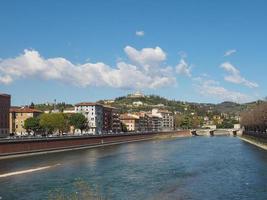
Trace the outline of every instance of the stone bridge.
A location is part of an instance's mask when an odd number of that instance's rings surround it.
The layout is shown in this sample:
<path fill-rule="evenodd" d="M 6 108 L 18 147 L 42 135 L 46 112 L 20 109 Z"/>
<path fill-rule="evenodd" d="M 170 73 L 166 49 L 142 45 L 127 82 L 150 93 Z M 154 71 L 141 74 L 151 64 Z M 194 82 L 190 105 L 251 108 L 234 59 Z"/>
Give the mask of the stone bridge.
<path fill-rule="evenodd" d="M 195 130 L 191 130 L 191 134 L 195 136 L 214 136 L 227 135 L 231 136 L 242 135 L 242 130 L 240 129 L 193 129 Z"/>

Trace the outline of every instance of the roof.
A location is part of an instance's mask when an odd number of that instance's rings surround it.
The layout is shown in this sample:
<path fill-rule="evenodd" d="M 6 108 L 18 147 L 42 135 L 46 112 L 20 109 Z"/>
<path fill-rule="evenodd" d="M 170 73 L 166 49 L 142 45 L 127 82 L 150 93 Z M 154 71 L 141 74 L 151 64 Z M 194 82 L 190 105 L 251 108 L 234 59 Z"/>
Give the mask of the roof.
<path fill-rule="evenodd" d="M 118 108 L 107 105 L 103 105 L 103 107 L 109 109 L 113 109 L 114 111 L 114 109 L 118 110 Z"/>
<path fill-rule="evenodd" d="M 136 115 L 128 114 L 123 114 L 121 115 L 120 116 L 121 121 L 122 120 L 127 120 L 138 119 L 140 118 Z"/>
<path fill-rule="evenodd" d="M 157 112 L 162 113 L 167 113 L 172 114 L 172 112 L 167 110 L 160 110 Z"/>
<path fill-rule="evenodd" d="M 103 105 L 98 103 L 92 102 L 82 102 L 74 105 L 77 106 L 101 106 Z"/>
<path fill-rule="evenodd" d="M 39 110 L 26 107 L 20 108 L 12 107 L 14 108 L 10 108 L 10 112 L 25 113 L 41 113 L 43 112 Z"/>
<path fill-rule="evenodd" d="M 2 93 L 0 93 L 0 96 L 3 97 L 11 97 L 11 95 Z"/>

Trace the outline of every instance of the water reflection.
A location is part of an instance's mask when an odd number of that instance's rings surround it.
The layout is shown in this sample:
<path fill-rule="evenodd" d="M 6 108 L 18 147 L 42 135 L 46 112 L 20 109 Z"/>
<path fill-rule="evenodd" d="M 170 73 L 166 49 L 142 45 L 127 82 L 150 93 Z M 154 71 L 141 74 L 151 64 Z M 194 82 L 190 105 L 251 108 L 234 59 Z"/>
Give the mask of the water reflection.
<path fill-rule="evenodd" d="M 48 198 L 48 192 L 56 188 L 61 188 L 70 192 L 74 192 L 73 184 L 77 179 L 81 179 L 86 183 L 95 191 L 97 190 L 101 195 L 107 199 L 167 199 L 260 199 L 267 199 L 267 156 L 266 152 L 259 149 L 236 138 L 230 137 L 198 137 L 192 138 L 169 140 L 147 141 L 92 149 L 88 149 L 14 159 L 0 161 L 0 173 L 30 168 L 35 166 L 50 165 L 58 163 L 62 164 L 58 167 L 43 171 L 6 178 L 0 178 L 0 195 L 4 199 L 44 199 Z"/>

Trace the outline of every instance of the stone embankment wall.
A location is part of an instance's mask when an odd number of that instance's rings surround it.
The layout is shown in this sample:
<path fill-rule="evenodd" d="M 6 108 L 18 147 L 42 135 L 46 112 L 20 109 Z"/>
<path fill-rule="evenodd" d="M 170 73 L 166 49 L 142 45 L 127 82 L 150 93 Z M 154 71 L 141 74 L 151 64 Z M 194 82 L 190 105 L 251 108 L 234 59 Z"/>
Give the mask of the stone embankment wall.
<path fill-rule="evenodd" d="M 267 150 L 267 133 L 265 132 L 260 132 L 248 131 L 244 131 L 241 137 L 240 138 L 245 141 L 261 148 Z"/>
<path fill-rule="evenodd" d="M 87 136 L 73 137 L 51 138 L 30 139 L 16 140 L 0 140 L 0 158 L 15 155 L 24 155 L 36 153 L 51 152 L 55 152 L 74 149 L 83 148 L 87 148 L 101 146 L 130 142 L 146 140 L 154 139 L 164 137 L 184 137 L 191 136 L 190 131 L 172 131 L 168 132 L 148 133 L 116 135 Z"/>

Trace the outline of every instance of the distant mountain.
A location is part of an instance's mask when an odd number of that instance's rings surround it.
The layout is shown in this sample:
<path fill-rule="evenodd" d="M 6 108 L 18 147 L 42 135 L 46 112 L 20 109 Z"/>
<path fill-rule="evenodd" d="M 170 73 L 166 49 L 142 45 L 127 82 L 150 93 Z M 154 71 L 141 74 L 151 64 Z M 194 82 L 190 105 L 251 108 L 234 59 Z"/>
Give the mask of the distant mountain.
<path fill-rule="evenodd" d="M 244 105 L 243 105 L 236 103 L 228 101 L 226 101 L 215 105 L 215 110 L 221 113 L 238 113 L 244 109 Z"/>

